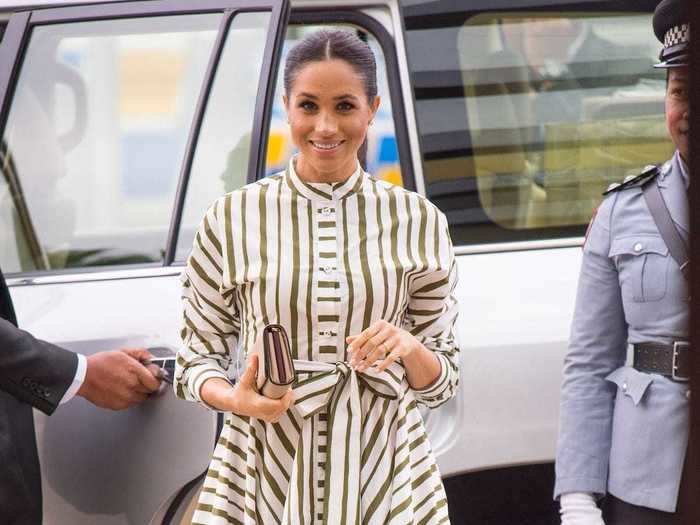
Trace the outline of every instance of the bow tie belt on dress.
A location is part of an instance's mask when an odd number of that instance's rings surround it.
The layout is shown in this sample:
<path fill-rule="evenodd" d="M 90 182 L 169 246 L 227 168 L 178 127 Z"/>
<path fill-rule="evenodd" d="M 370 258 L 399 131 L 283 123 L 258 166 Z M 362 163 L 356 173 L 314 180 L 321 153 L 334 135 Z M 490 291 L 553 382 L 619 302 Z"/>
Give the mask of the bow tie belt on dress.
<path fill-rule="evenodd" d="M 328 452 L 325 483 L 333 487 L 346 487 L 350 491 L 356 491 L 359 498 L 360 490 L 362 445 L 361 438 L 362 410 L 360 384 L 378 396 L 387 399 L 399 399 L 405 374 L 403 366 L 394 362 L 383 372 L 371 367 L 362 372 L 357 372 L 347 362 L 325 363 L 316 361 L 294 360 L 294 366 L 299 378 L 295 388 L 295 408 L 303 419 L 300 439 L 307 442 L 312 440 L 312 416 L 324 410 L 328 411 Z M 291 476 L 283 523 L 288 523 L 289 517 L 298 516 L 301 509 L 297 508 L 304 487 L 296 486 L 304 481 L 298 470 L 302 462 L 295 461 Z M 350 515 L 360 510 L 356 508 L 342 509 L 340 505 L 327 505 L 325 509 L 327 523 L 354 523 Z M 335 462 L 343 467 L 333 468 Z"/>

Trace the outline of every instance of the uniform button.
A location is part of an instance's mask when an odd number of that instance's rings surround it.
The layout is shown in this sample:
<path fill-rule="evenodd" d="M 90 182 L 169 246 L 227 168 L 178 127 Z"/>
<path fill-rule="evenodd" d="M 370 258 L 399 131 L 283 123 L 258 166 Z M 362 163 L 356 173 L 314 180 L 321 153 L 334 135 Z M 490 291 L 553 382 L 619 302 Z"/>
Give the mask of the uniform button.
<path fill-rule="evenodd" d="M 690 400 L 691 396 L 691 391 L 689 390 L 685 392 L 687 393 L 685 394 L 687 399 Z"/>
<path fill-rule="evenodd" d="M 332 273 L 333 271 L 333 267 L 331 266 L 325 266 L 324 268 L 323 266 L 323 271 L 328 274 Z"/>
<path fill-rule="evenodd" d="M 626 382 L 624 382 L 622 386 L 622 388 L 623 392 L 627 392 L 628 388 L 628 386 Z"/>
<path fill-rule="evenodd" d="M 322 214 L 325 216 L 327 216 L 331 214 L 332 212 L 332 208 L 328 207 L 324 207 L 322 210 Z"/>
<path fill-rule="evenodd" d="M 633 248 L 633 249 L 635 252 L 639 252 L 642 250 L 643 246 L 641 243 L 636 243 Z"/>

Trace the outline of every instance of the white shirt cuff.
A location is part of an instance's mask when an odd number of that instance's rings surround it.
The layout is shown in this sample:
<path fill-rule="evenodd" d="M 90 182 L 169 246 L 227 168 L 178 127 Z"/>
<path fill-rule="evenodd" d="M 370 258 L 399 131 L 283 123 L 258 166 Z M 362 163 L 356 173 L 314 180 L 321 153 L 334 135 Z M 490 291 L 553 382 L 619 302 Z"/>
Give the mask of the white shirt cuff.
<path fill-rule="evenodd" d="M 85 379 L 87 368 L 87 359 L 83 354 L 77 353 L 78 361 L 76 372 L 72 383 L 66 391 L 59 404 L 63 404 L 71 400 L 77 393 Z"/>

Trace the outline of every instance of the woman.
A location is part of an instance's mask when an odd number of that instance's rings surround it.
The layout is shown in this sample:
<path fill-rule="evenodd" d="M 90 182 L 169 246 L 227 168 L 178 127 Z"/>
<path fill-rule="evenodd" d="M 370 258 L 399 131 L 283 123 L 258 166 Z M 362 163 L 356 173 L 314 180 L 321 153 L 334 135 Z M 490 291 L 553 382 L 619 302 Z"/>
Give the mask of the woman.
<path fill-rule="evenodd" d="M 357 155 L 378 107 L 375 60 L 369 47 L 348 31 L 322 31 L 309 35 L 290 51 L 285 68 L 285 103 L 293 140 L 299 150 L 286 171 L 228 194 L 216 201 L 204 218 L 183 276 L 185 348 L 179 353 L 175 387 L 179 396 L 227 413 L 224 427 L 213 457 L 194 518 L 195 523 L 233 522 L 254 523 L 443 523 L 449 521 L 445 494 L 416 403 L 434 407 L 453 397 L 458 381 L 458 351 L 453 332 L 458 307 L 452 294 L 456 281 L 456 269 L 445 217 L 423 197 L 370 177 L 359 166 Z M 262 328 L 269 323 L 280 323 L 289 333 L 298 377 L 294 388 L 280 400 L 265 399 L 254 390 L 258 356 L 248 355 L 247 368 L 234 388 L 226 377 L 231 351 L 238 345 L 248 353 Z"/>
<path fill-rule="evenodd" d="M 667 129 L 677 151 L 661 168 L 653 166 L 637 177 L 611 187 L 591 223 L 585 244 L 569 351 L 564 367 L 556 473 L 555 497 L 560 497 L 562 525 L 670 525 L 690 523 L 687 451 L 689 428 L 689 328 L 688 245 L 690 234 L 688 213 L 689 159 L 689 24 L 682 0 L 663 0 L 657 7 L 653 20 L 655 35 L 664 45 L 658 66 L 667 70 L 665 110 Z M 633 347 L 633 366 L 625 366 L 628 344 Z M 601 511 L 596 501 L 606 495 Z"/>

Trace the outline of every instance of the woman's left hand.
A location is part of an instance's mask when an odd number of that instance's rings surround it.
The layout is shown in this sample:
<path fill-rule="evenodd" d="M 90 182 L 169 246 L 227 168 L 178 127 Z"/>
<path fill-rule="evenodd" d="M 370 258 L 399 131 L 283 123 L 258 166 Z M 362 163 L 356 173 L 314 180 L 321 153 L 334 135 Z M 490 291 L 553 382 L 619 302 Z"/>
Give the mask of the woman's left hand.
<path fill-rule="evenodd" d="M 383 320 L 379 320 L 359 334 L 349 337 L 345 340 L 349 345 L 347 350 L 351 358 L 350 365 L 354 367 L 360 373 L 374 364 L 380 371 L 386 370 L 393 362 L 410 354 L 418 348 L 420 344 L 418 340 L 406 330 L 397 327 Z"/>

